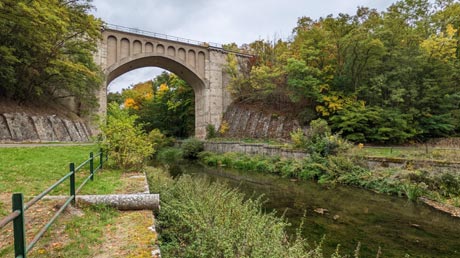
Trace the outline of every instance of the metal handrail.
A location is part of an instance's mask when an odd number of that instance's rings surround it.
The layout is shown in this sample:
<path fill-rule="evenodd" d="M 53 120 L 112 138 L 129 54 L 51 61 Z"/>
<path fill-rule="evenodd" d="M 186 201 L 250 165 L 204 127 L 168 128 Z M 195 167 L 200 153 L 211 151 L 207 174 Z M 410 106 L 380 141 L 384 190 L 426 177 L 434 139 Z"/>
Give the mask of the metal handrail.
<path fill-rule="evenodd" d="M 205 42 L 194 40 L 169 35 L 160 33 L 153 32 L 135 28 L 132 28 L 124 26 L 106 23 L 105 25 L 104 23 L 104 28 L 121 31 L 136 34 L 142 35 L 149 36 L 162 39 L 174 41 L 185 43 L 193 45 L 208 47 L 209 46 L 222 49 L 223 44 L 219 43 L 207 42 Z"/>
<path fill-rule="evenodd" d="M 45 234 L 47 230 L 54 222 L 57 218 L 67 207 L 75 198 L 75 196 L 70 196 L 62 206 L 55 214 L 46 225 L 44 225 L 27 247 L 26 249 L 26 253 L 30 251 L 35 245 L 41 237 Z"/>
<path fill-rule="evenodd" d="M 175 41 L 188 44 L 217 50 L 249 57 L 252 57 L 253 55 L 244 51 L 240 51 L 228 50 L 223 48 L 224 44 L 221 43 L 207 42 L 200 41 L 173 36 L 165 34 L 148 31 L 136 28 L 132 28 L 124 26 L 106 23 L 105 22 L 102 29 L 107 29 L 119 31 L 136 34 L 153 37 L 166 40 Z"/>
<path fill-rule="evenodd" d="M 104 160 L 107 161 L 108 157 L 107 152 L 104 158 L 104 153 L 102 149 L 96 155 L 99 159 L 99 164 L 94 170 L 94 156 L 92 151 L 90 154 L 90 158 L 83 162 L 76 169 L 74 163 L 70 163 L 69 168 L 70 168 L 70 172 L 56 182 L 51 186 L 25 204 L 23 201 L 23 193 L 13 193 L 12 200 L 13 211 L 4 218 L 0 220 L 0 229 L 1 229 L 13 221 L 14 235 L 14 243 L 15 257 L 21 257 L 26 258 L 27 254 L 35 245 L 38 241 L 46 232 L 53 223 L 69 204 L 75 204 L 76 200 L 76 195 L 89 180 L 93 180 L 96 171 L 102 168 Z M 25 224 L 25 211 L 35 204 L 62 183 L 70 177 L 70 196 L 61 207 L 45 225 L 40 230 L 34 237 L 27 247 L 26 245 L 25 232 L 26 231 Z M 79 186 L 75 191 L 75 173 L 88 163 L 89 163 L 90 174 Z"/>
<path fill-rule="evenodd" d="M 69 173 L 55 183 L 47 189 L 35 197 L 24 205 L 24 209 L 25 211 L 29 209 L 29 208 L 40 200 L 55 188 L 62 183 L 73 174 L 73 172 L 69 172 Z"/>
<path fill-rule="evenodd" d="M 16 210 L 14 211 L 5 217 L 0 221 L 0 229 L 7 225 L 8 223 L 12 221 L 20 215 L 22 213 L 18 210 Z"/>

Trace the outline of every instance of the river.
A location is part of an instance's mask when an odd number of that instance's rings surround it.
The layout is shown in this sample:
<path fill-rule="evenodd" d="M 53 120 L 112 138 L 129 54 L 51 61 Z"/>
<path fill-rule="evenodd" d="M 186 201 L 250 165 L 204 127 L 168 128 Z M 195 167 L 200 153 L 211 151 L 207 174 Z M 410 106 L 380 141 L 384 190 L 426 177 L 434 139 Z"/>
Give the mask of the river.
<path fill-rule="evenodd" d="M 275 210 L 280 216 L 284 214 L 285 218 L 292 224 L 288 231 L 293 235 L 303 219 L 302 234 L 312 246 L 324 237 L 323 245 L 325 253 L 329 256 L 340 243 L 341 254 L 352 255 L 360 242 L 360 257 L 375 257 L 381 249 L 381 257 L 403 257 L 406 253 L 413 257 L 460 257 L 460 220 L 435 210 L 423 204 L 414 203 L 399 197 L 375 193 L 367 190 L 344 186 L 325 187 L 313 182 L 296 181 L 275 176 L 254 172 L 244 172 L 230 169 L 206 167 L 196 164 L 188 164 L 175 169 L 171 173 L 175 176 L 182 173 L 206 177 L 214 181 L 223 181 L 233 187 L 237 187 L 249 197 L 256 197 L 262 195 L 266 201 L 263 207 L 267 212 Z"/>

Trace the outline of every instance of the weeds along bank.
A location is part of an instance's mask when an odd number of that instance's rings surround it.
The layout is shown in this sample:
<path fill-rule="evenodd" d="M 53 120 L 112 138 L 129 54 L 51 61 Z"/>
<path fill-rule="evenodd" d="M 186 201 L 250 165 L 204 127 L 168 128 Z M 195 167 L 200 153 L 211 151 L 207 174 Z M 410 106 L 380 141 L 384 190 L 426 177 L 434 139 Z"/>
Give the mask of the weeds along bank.
<path fill-rule="evenodd" d="M 221 183 L 217 182 L 212 183 L 202 178 L 193 178 L 187 175 L 174 180 L 162 169 L 150 167 L 146 169 L 151 190 L 160 193 L 162 204 L 161 210 L 156 218 L 157 227 L 159 232 L 162 257 L 293 257 L 324 257 L 321 244 L 312 247 L 298 234 L 292 237 L 288 236 L 286 229 L 288 225 L 286 221 L 272 213 L 263 213 L 260 199 L 246 199 L 244 194 Z M 337 252 L 331 257 L 341 257 Z"/>
<path fill-rule="evenodd" d="M 200 161 L 209 166 L 221 166 L 265 173 L 277 174 L 284 177 L 294 178 L 304 180 L 314 180 L 321 184 L 328 185 L 333 185 L 337 183 L 361 187 L 383 193 L 405 196 L 411 200 L 415 200 L 421 196 L 425 196 L 431 199 L 459 207 L 460 203 L 460 178 L 447 172 L 434 174 L 424 170 L 405 170 L 398 168 L 377 168 L 372 171 L 366 167 L 366 161 L 353 157 L 341 155 L 337 156 L 333 155 L 325 157 L 319 155 L 315 155 L 302 159 L 292 159 L 276 157 L 260 156 L 251 156 L 238 153 L 231 153 L 219 154 L 208 152 L 201 152 L 199 155 Z"/>
<path fill-rule="evenodd" d="M 446 170 L 442 172 L 433 173 L 426 168 L 420 169 L 407 169 L 392 167 L 381 167 L 369 168 L 367 160 L 359 156 L 350 156 L 350 145 L 337 135 L 332 135 L 326 125 L 320 121 L 313 125 L 308 136 L 299 131 L 291 134 L 294 145 L 307 151 L 310 155 L 301 159 L 285 158 L 277 156 L 251 155 L 230 152 L 222 154 L 203 151 L 203 144 L 198 141 L 190 140 L 183 142 L 180 150 L 169 148 L 162 150 L 158 153 L 158 158 L 166 162 L 176 162 L 183 157 L 196 159 L 208 166 L 220 166 L 250 171 L 254 171 L 279 175 L 283 177 L 294 178 L 302 180 L 314 180 L 321 184 L 330 186 L 338 183 L 366 188 L 377 192 L 401 196 L 405 196 L 409 199 L 414 201 L 423 196 L 435 201 L 459 207 L 460 203 L 460 176 Z"/>
<path fill-rule="evenodd" d="M 305 150 L 310 156 L 298 159 L 262 156 L 251 156 L 232 153 L 219 154 L 204 152 L 197 155 L 204 164 L 215 166 L 225 166 L 240 169 L 258 171 L 267 173 L 278 174 L 282 176 L 304 180 L 314 180 L 321 184 L 332 185 L 339 183 L 361 187 L 383 193 L 405 196 L 411 200 L 416 200 L 422 196 L 443 203 L 460 207 L 460 176 L 449 169 L 434 173 L 427 168 L 413 169 L 407 169 L 395 167 L 378 167 L 370 168 L 366 159 L 362 156 L 354 155 L 351 150 L 352 146 L 338 134 L 333 134 L 326 121 L 318 119 L 311 122 L 310 130 L 306 133 L 301 130 L 291 132 L 291 140 L 294 148 Z"/>

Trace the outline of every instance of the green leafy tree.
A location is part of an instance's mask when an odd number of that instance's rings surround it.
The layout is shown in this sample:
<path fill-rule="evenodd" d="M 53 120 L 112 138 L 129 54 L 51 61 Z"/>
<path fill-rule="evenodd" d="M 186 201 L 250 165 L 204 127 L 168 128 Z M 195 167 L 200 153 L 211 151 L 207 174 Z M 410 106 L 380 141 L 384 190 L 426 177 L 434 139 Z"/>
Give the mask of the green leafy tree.
<path fill-rule="evenodd" d="M 102 80 L 99 69 L 93 62 L 92 52 L 96 49 L 96 45 L 100 38 L 100 21 L 88 13 L 92 7 L 89 0 L 66 1 L 57 0 L 28 1 L 24 0 L 3 0 L 0 4 L 0 61 L 2 65 L 0 69 L 0 95 L 21 102 L 32 98 L 44 100 L 68 97 L 74 97 L 85 106 L 94 106 L 96 102 L 94 91 L 100 86 Z"/>
<path fill-rule="evenodd" d="M 460 134 L 460 2 L 451 0 L 402 0 L 396 2 L 383 12 L 360 6 L 354 15 L 345 14 L 331 15 L 314 20 L 308 17 L 301 17 L 293 31 L 293 38 L 286 42 L 278 41 L 271 42 L 258 40 L 248 45 L 255 55 L 245 70 L 238 66 L 237 59 L 230 59 L 229 66 L 232 93 L 237 101 L 251 101 L 261 105 L 268 104 L 272 107 L 278 107 L 273 100 L 275 96 L 286 101 L 287 105 L 299 115 L 298 119 L 306 126 L 315 116 L 327 119 L 335 132 L 342 131 L 349 140 L 368 142 L 394 143 Z"/>
<path fill-rule="evenodd" d="M 125 170 L 140 169 L 144 163 L 145 159 L 154 153 L 153 143 L 153 139 L 149 139 L 142 129 L 141 125 L 136 125 L 136 121 L 137 117 L 134 115 L 130 115 L 126 109 L 122 109 L 115 103 L 109 104 L 106 124 L 101 125 L 101 129 L 103 134 L 103 138 L 102 145 L 110 151 L 110 156 L 121 169 Z M 156 135 L 152 133 L 151 138 Z"/>
<path fill-rule="evenodd" d="M 128 108 L 130 113 L 137 116 L 137 123 L 142 124 L 144 130 L 148 132 L 158 129 L 167 136 L 172 136 L 182 138 L 186 138 L 194 134 L 195 119 L 194 102 L 194 92 L 191 86 L 177 76 L 171 73 L 164 72 L 151 81 L 137 84 L 130 89 L 123 91 L 122 95 L 124 99 L 125 108 Z"/>

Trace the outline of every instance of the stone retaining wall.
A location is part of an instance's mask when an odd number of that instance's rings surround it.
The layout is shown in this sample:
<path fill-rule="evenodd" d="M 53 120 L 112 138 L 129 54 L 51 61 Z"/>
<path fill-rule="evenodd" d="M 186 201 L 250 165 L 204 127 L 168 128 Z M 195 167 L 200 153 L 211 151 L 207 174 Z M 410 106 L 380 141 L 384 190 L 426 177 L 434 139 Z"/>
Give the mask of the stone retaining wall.
<path fill-rule="evenodd" d="M 228 107 L 223 119 L 229 126 L 228 130 L 225 134 L 225 137 L 236 138 L 253 138 L 266 139 L 270 138 L 275 139 L 290 139 L 290 133 L 300 127 L 299 122 L 291 117 L 275 114 L 261 110 L 246 108 L 243 106 L 237 104 L 233 104 Z"/>
<path fill-rule="evenodd" d="M 235 142 L 208 142 L 210 141 L 204 143 L 204 150 L 217 153 L 235 152 L 239 153 L 243 153 L 251 155 L 259 155 L 278 156 L 288 158 L 304 158 L 310 155 L 299 150 L 287 149 L 280 146 L 276 146 L 264 144 Z M 448 170 L 448 171 L 460 174 L 460 162 L 447 162 L 432 160 L 415 160 L 399 158 L 369 157 L 364 157 L 369 168 L 372 169 L 378 167 L 391 167 L 407 169 L 417 169 L 426 168 L 434 172 L 440 172 Z M 181 142 L 179 140 L 178 145 L 180 146 Z"/>
<path fill-rule="evenodd" d="M 80 121 L 72 121 L 68 119 L 58 117 L 55 115 L 42 116 L 28 115 L 24 113 L 5 113 L 0 115 L 0 142 L 4 143 L 21 142 L 85 142 L 89 141 L 92 135 L 91 132 L 86 124 Z"/>
<path fill-rule="evenodd" d="M 264 144 L 251 143 L 231 142 L 204 142 L 204 150 L 219 153 L 233 152 L 249 154 L 250 155 L 262 155 L 277 156 L 289 158 L 304 158 L 308 156 L 308 154 L 304 152 L 297 150 L 288 149 L 281 146 L 276 146 Z"/>

